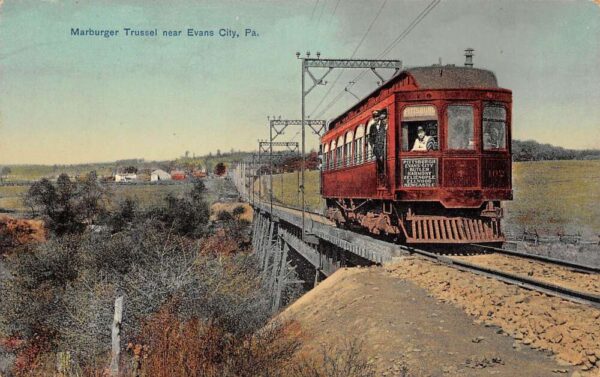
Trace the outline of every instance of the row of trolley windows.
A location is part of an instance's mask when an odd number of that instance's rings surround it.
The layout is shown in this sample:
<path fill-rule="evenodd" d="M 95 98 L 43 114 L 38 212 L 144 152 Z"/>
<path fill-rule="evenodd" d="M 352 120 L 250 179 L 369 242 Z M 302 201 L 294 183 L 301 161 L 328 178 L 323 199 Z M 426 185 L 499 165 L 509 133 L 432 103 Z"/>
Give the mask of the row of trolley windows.
<path fill-rule="evenodd" d="M 350 131 L 323 147 L 323 167 L 326 169 L 333 169 L 339 167 L 356 165 L 373 159 L 372 147 L 369 145 L 365 136 L 365 125 L 360 125 L 354 132 Z"/>
<path fill-rule="evenodd" d="M 401 128 L 402 151 L 423 152 L 439 151 L 438 120 L 436 108 L 430 105 L 425 106 L 413 106 L 407 107 L 403 110 Z M 323 146 L 323 166 L 325 170 L 347 166 L 351 166 L 374 160 L 371 143 L 369 143 L 370 127 L 372 122 L 368 122 L 365 134 L 365 125 L 359 125 L 354 131 L 350 130 L 346 134 Z M 447 149 L 452 150 L 474 150 L 476 146 L 474 135 L 474 108 L 470 105 L 450 105 L 447 109 L 448 130 L 447 135 Z M 490 103 L 484 106 L 482 120 L 482 146 L 485 151 L 506 150 L 506 109 L 502 105 Z"/>

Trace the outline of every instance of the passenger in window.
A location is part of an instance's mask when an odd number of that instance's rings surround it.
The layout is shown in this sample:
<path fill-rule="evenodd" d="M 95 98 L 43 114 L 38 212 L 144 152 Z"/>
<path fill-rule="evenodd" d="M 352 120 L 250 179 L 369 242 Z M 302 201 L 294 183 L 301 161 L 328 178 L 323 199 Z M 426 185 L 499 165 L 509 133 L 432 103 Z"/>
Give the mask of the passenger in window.
<path fill-rule="evenodd" d="M 425 131 L 422 126 L 418 126 L 417 131 L 417 137 L 415 140 L 413 147 L 411 151 L 424 151 L 437 150 L 437 144 L 435 140 L 432 136 L 427 136 Z"/>
<path fill-rule="evenodd" d="M 484 149 L 488 150 L 491 149 L 501 149 L 501 143 L 503 139 L 503 135 L 500 135 L 500 130 L 493 126 L 489 127 L 484 127 L 488 129 L 486 129 L 483 136 Z"/>
<path fill-rule="evenodd" d="M 483 140 L 484 148 L 486 149 L 490 149 L 497 148 L 489 132 L 485 132 L 483 136 Z"/>

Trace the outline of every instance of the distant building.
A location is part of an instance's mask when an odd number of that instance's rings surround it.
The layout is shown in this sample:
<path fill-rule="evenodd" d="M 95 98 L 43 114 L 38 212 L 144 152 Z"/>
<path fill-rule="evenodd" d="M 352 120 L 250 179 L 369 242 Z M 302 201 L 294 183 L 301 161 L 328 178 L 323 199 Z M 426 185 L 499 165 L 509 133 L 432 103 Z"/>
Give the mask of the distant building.
<path fill-rule="evenodd" d="M 116 174 L 115 175 L 115 182 L 128 182 L 137 181 L 137 174 L 133 173 L 118 173 Z"/>
<path fill-rule="evenodd" d="M 186 179 L 186 174 L 184 171 L 174 170 L 175 171 L 171 171 L 171 178 L 172 180 L 181 181 Z"/>
<path fill-rule="evenodd" d="M 171 175 L 165 171 L 161 169 L 157 169 L 151 172 L 151 179 L 150 177 L 151 182 L 162 181 L 170 181 L 171 179 Z"/>

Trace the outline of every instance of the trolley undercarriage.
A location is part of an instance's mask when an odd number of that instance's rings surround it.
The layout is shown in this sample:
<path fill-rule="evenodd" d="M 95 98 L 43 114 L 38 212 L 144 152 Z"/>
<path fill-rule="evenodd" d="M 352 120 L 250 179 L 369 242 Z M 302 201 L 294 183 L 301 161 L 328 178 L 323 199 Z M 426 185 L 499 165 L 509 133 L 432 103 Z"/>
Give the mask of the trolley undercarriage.
<path fill-rule="evenodd" d="M 327 199 L 327 217 L 339 226 L 351 228 L 360 227 L 372 234 L 379 235 L 396 236 L 400 242 L 411 244 L 450 244 L 473 243 L 499 243 L 505 241 L 501 230 L 500 221 L 502 217 L 502 210 L 497 202 L 490 201 L 478 208 L 446 209 L 438 202 L 407 203 L 373 199 Z"/>

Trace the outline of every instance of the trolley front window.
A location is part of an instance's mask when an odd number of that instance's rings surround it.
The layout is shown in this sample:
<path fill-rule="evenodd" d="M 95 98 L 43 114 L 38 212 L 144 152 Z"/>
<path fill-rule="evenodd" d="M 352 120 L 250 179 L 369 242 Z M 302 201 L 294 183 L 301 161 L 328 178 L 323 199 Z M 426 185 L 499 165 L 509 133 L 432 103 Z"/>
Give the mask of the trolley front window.
<path fill-rule="evenodd" d="M 452 105 L 447 108 L 448 128 L 448 149 L 461 150 L 475 150 L 474 129 L 474 112 L 472 106 L 464 105 Z"/>
<path fill-rule="evenodd" d="M 502 106 L 491 104 L 485 104 L 483 112 L 483 121 L 482 125 L 483 139 L 483 146 L 484 150 L 506 150 L 506 109 Z"/>
<path fill-rule="evenodd" d="M 411 106 L 404 108 L 402 115 L 402 134 L 401 138 L 403 151 L 426 152 L 438 150 L 438 121 L 436 109 L 433 105 L 426 105 L 422 106 Z"/>

